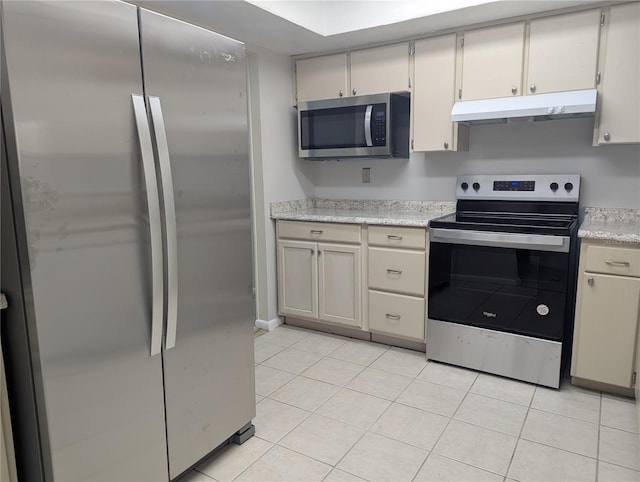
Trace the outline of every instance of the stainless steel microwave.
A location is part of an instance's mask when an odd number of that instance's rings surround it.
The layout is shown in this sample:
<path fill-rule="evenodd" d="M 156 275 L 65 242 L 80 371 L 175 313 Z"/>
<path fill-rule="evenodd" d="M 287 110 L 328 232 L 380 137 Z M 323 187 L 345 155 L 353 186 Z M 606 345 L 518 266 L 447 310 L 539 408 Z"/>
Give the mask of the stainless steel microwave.
<path fill-rule="evenodd" d="M 298 103 L 298 135 L 299 157 L 310 159 L 338 159 L 360 157 L 386 157 L 409 158 L 410 93 L 385 93 L 352 97 L 302 102 Z"/>

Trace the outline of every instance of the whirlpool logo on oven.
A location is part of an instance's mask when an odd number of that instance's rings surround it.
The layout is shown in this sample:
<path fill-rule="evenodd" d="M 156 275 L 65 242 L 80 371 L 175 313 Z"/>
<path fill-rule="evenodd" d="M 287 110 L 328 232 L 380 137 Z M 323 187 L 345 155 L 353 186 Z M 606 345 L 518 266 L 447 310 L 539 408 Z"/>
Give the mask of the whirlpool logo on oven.
<path fill-rule="evenodd" d="M 490 318 L 494 318 L 498 315 L 495 313 L 484 311 L 483 311 L 483 315 L 486 317 Z"/>

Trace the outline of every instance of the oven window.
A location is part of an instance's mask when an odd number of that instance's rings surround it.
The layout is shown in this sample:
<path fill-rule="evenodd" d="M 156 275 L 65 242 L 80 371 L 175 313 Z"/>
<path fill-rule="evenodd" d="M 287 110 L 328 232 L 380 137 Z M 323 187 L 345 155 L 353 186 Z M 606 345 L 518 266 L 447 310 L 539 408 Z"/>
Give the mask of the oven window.
<path fill-rule="evenodd" d="M 558 341 L 562 340 L 565 320 L 569 258 L 569 254 L 520 249 L 476 246 L 440 243 L 430 243 L 428 316 L 432 319 L 452 322 Z"/>

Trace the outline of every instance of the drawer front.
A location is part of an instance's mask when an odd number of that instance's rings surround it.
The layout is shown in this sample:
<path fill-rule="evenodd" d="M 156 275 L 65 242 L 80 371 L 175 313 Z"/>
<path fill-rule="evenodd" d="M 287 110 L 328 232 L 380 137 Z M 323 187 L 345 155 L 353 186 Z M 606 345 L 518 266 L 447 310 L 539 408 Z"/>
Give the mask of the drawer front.
<path fill-rule="evenodd" d="M 281 238 L 286 238 L 321 241 L 327 241 L 361 244 L 361 229 L 360 225 L 346 224 L 326 223 L 289 221 L 278 221 L 278 236 Z"/>
<path fill-rule="evenodd" d="M 368 283 L 369 288 L 385 291 L 390 291 L 409 294 L 424 297 L 425 289 L 425 252 L 398 250 L 386 248 L 369 248 Z"/>
<path fill-rule="evenodd" d="M 640 249 L 619 247 L 589 245 L 587 249 L 585 268 L 586 271 L 610 274 L 615 274 L 629 276 L 640 277 Z"/>
<path fill-rule="evenodd" d="M 414 228 L 385 226 L 369 226 L 369 244 L 375 246 L 383 246 L 408 248 L 425 249 L 426 245 L 426 230 L 422 228 Z"/>
<path fill-rule="evenodd" d="M 369 290 L 369 331 L 422 341 L 425 339 L 425 303 L 423 298 L 379 292 Z"/>

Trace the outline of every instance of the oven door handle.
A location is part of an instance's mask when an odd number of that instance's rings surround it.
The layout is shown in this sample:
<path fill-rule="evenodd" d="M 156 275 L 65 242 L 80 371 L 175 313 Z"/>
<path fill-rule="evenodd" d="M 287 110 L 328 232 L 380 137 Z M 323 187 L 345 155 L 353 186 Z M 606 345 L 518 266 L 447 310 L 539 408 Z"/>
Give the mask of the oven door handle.
<path fill-rule="evenodd" d="M 437 228 L 429 228 L 429 238 L 431 242 L 509 248 L 534 250 L 541 251 L 564 252 L 569 252 L 570 240 L 569 236 L 557 236 L 511 233 L 503 233 Z"/>

